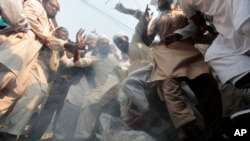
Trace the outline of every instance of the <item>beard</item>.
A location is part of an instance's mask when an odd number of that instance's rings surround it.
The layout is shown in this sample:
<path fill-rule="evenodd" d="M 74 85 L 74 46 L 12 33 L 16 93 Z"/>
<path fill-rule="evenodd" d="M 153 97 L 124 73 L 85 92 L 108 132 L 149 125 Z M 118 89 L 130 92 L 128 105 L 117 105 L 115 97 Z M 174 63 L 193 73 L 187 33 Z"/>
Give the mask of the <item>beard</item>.
<path fill-rule="evenodd" d="M 56 17 L 56 15 L 55 14 L 51 14 L 47 13 L 48 18 L 51 18 L 52 19 Z"/>
<path fill-rule="evenodd" d="M 123 53 L 127 54 L 128 52 L 129 47 L 129 43 L 128 42 L 126 42 L 124 43 L 123 44 L 121 47 L 118 47 L 122 53 Z"/>
<path fill-rule="evenodd" d="M 103 45 L 99 47 L 98 46 L 98 51 L 100 55 L 105 56 L 107 56 L 110 52 L 110 47 L 107 45 Z"/>

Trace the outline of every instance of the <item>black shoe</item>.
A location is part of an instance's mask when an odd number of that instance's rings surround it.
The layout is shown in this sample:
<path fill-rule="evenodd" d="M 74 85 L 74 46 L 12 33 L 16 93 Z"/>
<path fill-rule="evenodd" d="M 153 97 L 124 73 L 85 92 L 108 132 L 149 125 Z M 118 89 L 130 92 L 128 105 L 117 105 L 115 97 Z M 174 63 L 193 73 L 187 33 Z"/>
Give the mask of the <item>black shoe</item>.
<path fill-rule="evenodd" d="M 179 128 L 182 128 L 185 132 L 187 136 L 187 139 L 184 140 L 197 141 L 205 141 L 207 140 L 207 136 L 206 138 L 202 131 L 199 127 L 195 125 L 195 122 L 191 122 L 186 124 Z"/>
<path fill-rule="evenodd" d="M 246 105 L 244 106 L 243 106 L 237 109 L 233 112 L 232 113 L 230 117 L 234 125 L 235 123 L 235 125 L 240 127 L 239 128 L 241 127 L 242 128 L 244 127 L 249 128 L 250 124 L 250 105 Z"/>
<path fill-rule="evenodd" d="M 232 113 L 230 117 L 235 128 L 233 132 L 233 139 L 238 140 L 250 141 L 250 105 L 246 105 L 239 108 L 233 112 Z M 243 133 L 243 130 L 246 130 L 244 131 Z M 245 133 L 244 133 L 245 131 L 247 132 Z"/>

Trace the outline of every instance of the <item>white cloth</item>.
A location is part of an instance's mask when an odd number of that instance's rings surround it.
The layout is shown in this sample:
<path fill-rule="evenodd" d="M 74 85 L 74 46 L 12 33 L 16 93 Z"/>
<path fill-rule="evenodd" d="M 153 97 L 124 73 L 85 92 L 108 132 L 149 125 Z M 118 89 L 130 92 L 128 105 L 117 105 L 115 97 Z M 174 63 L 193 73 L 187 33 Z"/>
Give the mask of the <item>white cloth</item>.
<path fill-rule="evenodd" d="M 73 59 L 75 58 L 71 57 L 73 58 L 69 58 L 67 57 L 65 51 L 64 54 L 60 59 L 60 61 L 64 66 L 69 67 L 73 67 L 74 65 Z"/>
<path fill-rule="evenodd" d="M 219 34 L 212 44 L 208 49 L 205 55 L 205 60 L 213 69 L 223 83 L 225 83 L 229 81 L 233 78 L 237 76 L 250 70 L 249 62 L 250 60 L 249 52 L 250 38 L 250 10 L 248 6 L 250 5 L 250 0 L 242 0 L 238 1 L 232 0 L 186 0 L 181 0 L 180 3 L 184 13 L 185 13 L 189 19 L 195 12 L 195 10 L 198 10 L 205 14 L 213 17 L 213 23 Z"/>
<path fill-rule="evenodd" d="M 42 66 L 43 63 L 39 62 L 37 58 L 40 49 L 42 48 L 43 42 L 47 37 L 52 35 L 51 26 L 45 10 L 41 3 L 36 0 L 26 0 L 24 3 L 23 8 L 32 29 L 32 31 L 30 30 L 26 33 L 21 32 L 8 36 L 0 35 L 0 49 L 1 63 L 10 69 L 16 76 L 16 80 L 17 85 L 15 91 L 20 93 L 22 96 L 15 105 L 13 110 L 7 118 L 8 119 L 1 124 L 5 126 L 4 132 L 18 135 L 22 134 L 25 127 L 28 122 L 38 106 L 45 99 L 45 95 L 48 86 L 46 77 L 46 70 Z M 26 88 L 26 91 L 20 91 Z M 0 80 L 2 80 L 1 76 Z M 16 14 L 12 13 L 14 15 Z"/>
<path fill-rule="evenodd" d="M 118 65 L 118 61 L 115 58 L 113 54 L 109 54 L 108 56 L 104 57 L 99 54 L 96 56 L 94 56 L 83 58 L 76 62 L 76 66 L 83 67 L 89 66 L 92 65 L 96 73 L 95 80 L 96 84 L 96 88 L 93 89 L 89 92 L 84 95 L 83 94 L 82 104 L 81 106 L 82 110 L 79 117 L 78 122 L 75 133 L 75 137 L 80 138 L 88 138 L 91 134 L 91 132 L 95 124 L 96 120 L 97 117 L 100 112 L 102 107 L 108 103 L 113 99 L 116 98 L 119 90 L 119 81 L 117 76 L 115 76 L 113 71 L 116 65 Z"/>
<path fill-rule="evenodd" d="M 149 110 L 149 103 L 147 98 L 145 95 L 145 89 L 147 85 L 147 81 L 150 77 L 153 69 L 153 65 L 148 65 L 140 68 L 129 74 L 127 78 L 123 81 L 122 85 L 122 89 L 126 96 L 139 108 L 140 112 L 145 112 Z"/>
<path fill-rule="evenodd" d="M 82 102 L 86 94 L 86 93 L 90 91 L 90 88 L 88 87 L 88 83 L 84 74 L 80 79 L 80 81 L 78 83 L 74 84 L 71 85 L 68 91 L 68 93 L 66 97 L 66 98 L 70 103 L 80 107 L 82 106 Z"/>
<path fill-rule="evenodd" d="M 15 32 L 22 31 L 26 31 L 31 28 L 30 27 L 28 23 L 27 19 L 24 13 L 23 8 L 22 1 L 18 0 L 1 0 L 0 3 L 0 17 L 3 17 L 6 22 L 12 27 L 8 28 L 8 31 L 17 31 Z M 7 30 L 6 28 L 5 30 Z"/>

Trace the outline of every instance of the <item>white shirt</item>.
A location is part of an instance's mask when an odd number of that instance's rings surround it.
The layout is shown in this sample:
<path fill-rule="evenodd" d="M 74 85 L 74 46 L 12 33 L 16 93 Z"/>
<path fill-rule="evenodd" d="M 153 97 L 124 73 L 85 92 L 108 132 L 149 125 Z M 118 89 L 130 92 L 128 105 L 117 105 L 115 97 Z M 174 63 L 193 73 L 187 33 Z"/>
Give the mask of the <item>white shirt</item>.
<path fill-rule="evenodd" d="M 181 0 L 180 3 L 184 13 L 185 13 L 188 18 L 195 14 L 195 11 L 198 10 L 205 14 L 213 17 L 213 23 L 219 34 L 217 37 L 208 49 L 205 55 L 205 61 L 209 63 L 212 67 L 223 83 L 224 83 L 237 76 L 250 70 L 250 64 L 249 66 L 250 57 L 246 54 L 249 52 L 250 48 L 250 7 L 249 9 L 250 1 L 248 0 Z"/>

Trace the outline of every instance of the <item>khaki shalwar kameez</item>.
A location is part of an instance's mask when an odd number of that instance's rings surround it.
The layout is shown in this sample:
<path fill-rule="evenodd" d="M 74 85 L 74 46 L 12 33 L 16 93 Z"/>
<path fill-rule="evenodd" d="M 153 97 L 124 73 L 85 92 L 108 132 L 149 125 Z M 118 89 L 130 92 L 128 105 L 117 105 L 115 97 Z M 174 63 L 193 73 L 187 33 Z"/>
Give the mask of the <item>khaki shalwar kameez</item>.
<path fill-rule="evenodd" d="M 21 79 L 22 75 L 20 75 L 24 67 L 29 66 L 29 60 L 33 56 L 26 53 L 33 48 L 31 48 L 32 41 L 28 40 L 34 36 L 30 30 L 29 26 L 28 21 L 24 13 L 21 1 L 0 1 L 0 12 L 1 10 L 0 16 L 8 23 L 9 27 L 3 29 L 0 33 L 0 116 L 6 113 L 8 109 L 13 103 L 16 98 L 18 98 L 24 89 L 25 85 Z M 13 33 L 5 33 L 8 31 Z"/>
<path fill-rule="evenodd" d="M 20 41 L 20 45 L 17 44 L 17 39 L 20 40 L 20 36 L 16 36 L 15 40 L 10 40 L 15 48 L 11 46 L 4 46 L 5 48 L 9 48 L 14 49 L 10 51 L 8 57 L 12 60 L 8 62 L 15 63 L 13 66 L 15 69 L 18 65 L 20 67 L 17 70 L 18 74 L 16 74 L 17 84 L 17 88 L 20 89 L 21 88 L 26 90 L 24 91 L 20 91 L 20 95 L 22 95 L 9 115 L 5 119 L 2 124 L 0 131 L 5 132 L 16 135 L 26 134 L 24 130 L 32 115 L 35 111 L 39 104 L 40 104 L 46 100 L 46 95 L 48 86 L 47 81 L 47 77 L 46 70 L 41 66 L 44 66 L 44 63 L 38 59 L 39 51 L 42 47 L 46 38 L 52 35 L 53 28 L 48 19 L 46 12 L 41 3 L 37 0 L 26 0 L 23 4 L 25 13 L 27 17 L 32 30 L 25 39 L 32 43 L 28 44 L 24 41 Z M 54 41 L 47 43 L 50 48 L 54 50 L 59 50 L 63 49 L 64 41 L 55 39 Z M 17 55 L 13 55 L 14 52 Z"/>
<path fill-rule="evenodd" d="M 120 88 L 119 81 L 118 77 L 114 74 L 114 69 L 118 64 L 117 60 L 115 59 L 114 55 L 110 54 L 108 56 L 104 57 L 99 54 L 97 56 L 93 56 L 85 58 L 83 58 L 80 60 L 76 62 L 76 66 L 82 67 L 86 67 L 87 66 L 92 65 L 96 73 L 95 79 L 96 83 L 96 88 L 93 89 L 89 92 L 84 95 L 82 102 L 82 107 L 75 133 L 75 138 L 88 138 L 91 134 L 91 132 L 96 122 L 98 114 L 99 114 L 103 106 L 105 105 L 113 99 L 117 98 L 118 93 Z"/>
<path fill-rule="evenodd" d="M 160 42 L 152 51 L 153 53 L 155 66 L 152 73 L 151 77 L 149 81 L 162 81 L 162 88 L 165 101 L 167 108 L 175 127 L 178 128 L 183 125 L 195 119 L 194 113 L 190 107 L 187 103 L 184 97 L 181 89 L 179 83 L 176 78 L 182 77 L 186 77 L 192 79 L 204 73 L 209 73 L 209 69 L 207 65 L 203 60 L 202 54 L 196 49 L 194 47 L 192 40 L 187 39 L 172 43 L 166 46 L 165 42 Z M 157 18 L 153 21 L 148 33 L 148 37 L 154 37 L 158 32 L 160 39 L 164 39 L 166 35 L 174 33 L 175 30 L 185 27 L 187 24 L 187 20 L 180 10 L 174 10 L 172 11 L 167 11 L 163 13 Z"/>

